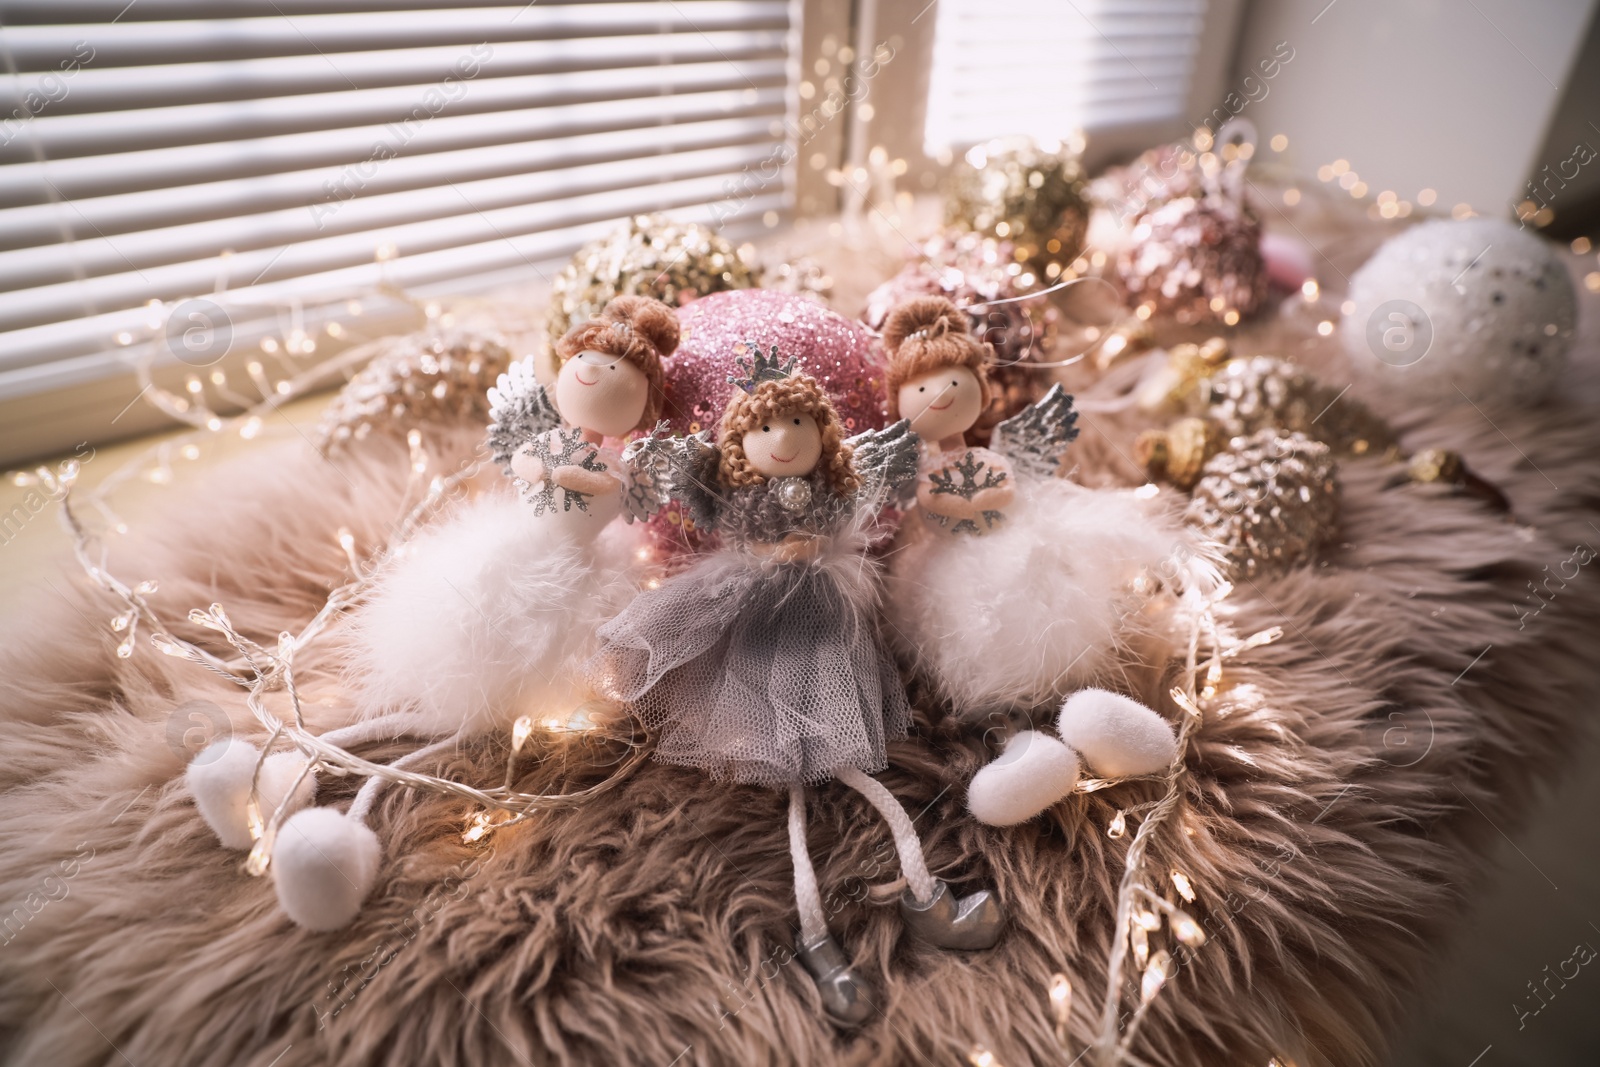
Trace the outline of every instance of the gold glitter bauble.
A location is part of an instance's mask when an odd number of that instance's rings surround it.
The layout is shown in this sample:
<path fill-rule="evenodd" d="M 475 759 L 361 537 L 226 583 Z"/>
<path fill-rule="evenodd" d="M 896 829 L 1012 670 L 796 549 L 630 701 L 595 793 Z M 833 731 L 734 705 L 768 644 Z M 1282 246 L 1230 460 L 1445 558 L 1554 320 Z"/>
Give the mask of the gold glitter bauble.
<path fill-rule="evenodd" d="M 825 305 L 829 302 L 834 286 L 834 280 L 819 263 L 809 258 L 802 257 L 793 261 L 780 261 L 764 267 L 760 273 L 759 288 L 791 292 L 807 297 Z"/>
<path fill-rule="evenodd" d="M 1339 493 L 1336 465 L 1329 447 L 1304 435 L 1268 429 L 1230 441 L 1227 449 L 1206 462 L 1185 515 L 1209 539 L 1221 543 L 1234 573 L 1247 578 L 1292 566 L 1309 558 L 1315 549 L 1331 537 L 1337 520 Z"/>
<path fill-rule="evenodd" d="M 314 445 L 325 454 L 333 454 L 349 444 L 376 435 L 403 438 L 409 429 L 428 422 L 488 422 L 487 392 L 514 357 L 501 338 L 490 334 L 462 328 L 443 332 L 425 331 L 385 339 L 377 355 L 343 387 L 325 411 L 314 434 Z"/>
<path fill-rule="evenodd" d="M 1088 226 L 1089 208 L 1086 177 L 1077 146 L 1035 141 L 1025 137 L 1008 137 L 972 148 L 951 172 L 946 203 L 946 222 L 1012 243 L 1015 260 L 1033 267 L 1036 277 L 1016 279 L 1021 287 L 1056 281 L 1065 266 L 1081 255 Z"/>
<path fill-rule="evenodd" d="M 598 316 L 608 302 L 619 295 L 647 295 L 675 307 L 713 292 L 754 287 L 755 281 L 751 268 L 731 243 L 707 227 L 658 214 L 634 216 L 612 233 L 582 247 L 554 279 L 547 315 L 547 346 L 553 353 L 553 345 L 574 325 Z"/>
<path fill-rule="evenodd" d="M 1141 216 L 1131 232 L 1127 247 L 1117 253 L 1117 272 L 1131 304 L 1149 307 L 1154 314 L 1169 316 L 1180 324 L 1233 323 L 1255 311 L 1267 296 L 1268 278 L 1260 247 L 1261 223 L 1245 204 L 1223 195 L 1176 198 Z"/>
<path fill-rule="evenodd" d="M 1275 357 L 1260 355 L 1227 360 L 1202 379 L 1193 395 L 1194 412 L 1216 421 L 1228 438 L 1246 435 L 1268 428 L 1303 433 L 1343 454 L 1360 455 L 1383 452 L 1396 444 L 1396 437 L 1386 422 L 1360 401 L 1326 386 L 1297 366 Z"/>

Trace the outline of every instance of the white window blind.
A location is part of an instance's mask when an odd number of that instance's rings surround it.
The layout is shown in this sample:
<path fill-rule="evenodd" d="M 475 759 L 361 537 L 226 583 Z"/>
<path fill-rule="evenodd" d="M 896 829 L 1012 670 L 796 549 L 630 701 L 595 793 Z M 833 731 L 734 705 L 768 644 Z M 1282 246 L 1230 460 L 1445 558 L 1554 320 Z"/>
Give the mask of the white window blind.
<path fill-rule="evenodd" d="M 1021 133 L 1047 140 L 1066 141 L 1076 132 L 1154 123 L 1180 118 L 1185 107 L 1204 28 L 1207 0 L 954 0 L 938 0 L 925 139 L 926 150 L 933 155 L 983 142 L 1000 133 Z"/>
<path fill-rule="evenodd" d="M 740 173 L 761 169 L 784 140 L 796 26 L 791 0 L 669 0 L 665 2 L 539 2 L 465 7 L 394 0 L 0 0 L 0 38 L 6 77 L 0 91 L 0 401 L 60 389 L 126 370 L 128 337 L 153 343 L 153 323 L 178 300 L 224 288 L 242 303 L 325 297 L 387 281 L 413 290 L 473 284 L 556 260 L 628 214 L 665 209 L 697 221 L 731 221 L 789 208 L 793 176 L 753 186 Z"/>

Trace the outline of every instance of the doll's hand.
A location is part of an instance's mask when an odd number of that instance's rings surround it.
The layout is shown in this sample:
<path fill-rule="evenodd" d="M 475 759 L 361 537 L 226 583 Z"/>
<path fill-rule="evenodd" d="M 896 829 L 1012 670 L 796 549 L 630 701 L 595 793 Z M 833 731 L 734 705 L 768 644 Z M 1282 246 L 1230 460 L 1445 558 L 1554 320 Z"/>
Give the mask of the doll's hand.
<path fill-rule="evenodd" d="M 589 470 L 579 465 L 563 465 L 556 468 L 554 474 L 554 483 L 563 489 L 587 495 L 598 496 L 620 491 L 622 484 L 619 479 L 604 471 Z"/>
<path fill-rule="evenodd" d="M 1008 483 L 981 490 L 975 493 L 971 502 L 974 508 L 981 512 L 1002 512 L 1009 508 L 1015 498 L 1014 488 Z"/>
<path fill-rule="evenodd" d="M 542 460 L 527 450 L 514 455 L 511 460 L 511 467 L 513 474 L 522 479 L 531 485 L 536 485 L 544 481 L 547 476 L 547 470 Z"/>
<path fill-rule="evenodd" d="M 953 520 L 972 519 L 980 516 L 981 510 L 975 506 L 976 501 L 968 501 L 955 494 L 934 492 L 934 486 L 928 481 L 924 479 L 918 481 L 916 494 L 918 506 L 923 510 Z"/>

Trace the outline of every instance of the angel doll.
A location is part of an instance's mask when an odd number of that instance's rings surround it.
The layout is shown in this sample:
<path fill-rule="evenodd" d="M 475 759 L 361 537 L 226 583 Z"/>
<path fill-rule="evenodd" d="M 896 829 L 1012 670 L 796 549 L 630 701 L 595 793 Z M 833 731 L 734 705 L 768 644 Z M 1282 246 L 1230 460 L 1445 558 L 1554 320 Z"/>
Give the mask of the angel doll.
<path fill-rule="evenodd" d="M 828 929 L 805 837 L 805 789 L 835 778 L 863 794 L 889 823 L 908 884 L 900 907 L 910 929 L 941 947 L 975 949 L 994 944 L 1001 920 L 998 904 L 986 890 L 961 899 L 930 875 L 910 818 L 897 800 L 871 775 L 886 767 L 886 742 L 909 729 L 909 704 L 894 660 L 877 629 L 878 577 L 864 552 L 868 528 L 889 491 L 914 471 L 915 440 L 904 423 L 844 441 L 839 416 L 816 381 L 755 346 L 723 415 L 715 448 L 701 435 L 670 442 L 656 436 L 634 445 L 633 461 L 656 462 L 669 452 L 677 477 L 672 488 L 698 524 L 719 530 L 723 547 L 634 600 L 600 631 L 602 643 L 590 670 L 601 693 L 628 706 L 659 735 L 656 759 L 705 771 L 715 779 L 785 790 L 789 796 L 788 828 L 801 930 L 798 956 L 815 979 L 828 1014 L 845 1026 L 862 1022 L 871 1011 L 867 989 Z"/>
<path fill-rule="evenodd" d="M 361 720 L 322 736 L 341 745 L 411 734 L 432 741 L 391 766 L 407 768 L 455 746 L 466 736 L 504 728 L 521 715 L 563 718 L 589 695 L 582 673 L 599 625 L 632 597 L 643 580 L 638 555 L 643 540 L 616 517 L 647 518 L 664 500 L 648 469 L 625 468 L 616 442 L 632 431 L 655 426 L 664 400 L 662 361 L 678 344 L 677 318 L 663 303 L 625 295 L 557 342 L 564 363 L 552 389 L 539 384 L 528 359 L 512 365 L 491 391 L 490 454 L 510 478 L 515 492 L 486 494 L 405 546 L 351 620 L 349 675 Z M 376 876 L 382 848 L 366 822 L 384 782 L 375 776 L 366 782 L 347 812 L 313 807 L 292 814 L 276 834 L 270 868 L 281 905 L 295 922 L 314 929 L 341 928 L 356 915 Z M 255 770 L 259 752 L 247 746 L 198 757 L 188 776 L 202 812 L 226 845 L 251 848 L 246 809 L 254 782 L 258 806 L 269 815 L 281 803 L 304 808 L 314 784 L 296 778 L 304 763 L 297 752 L 270 756 Z"/>
<path fill-rule="evenodd" d="M 1070 689 L 1113 671 L 1116 651 L 1137 634 L 1144 618 L 1132 586 L 1169 566 L 1199 558 L 1176 519 L 1128 491 L 1087 489 L 1057 476 L 1067 448 L 1077 434 L 1072 398 L 1056 386 L 1038 403 L 996 427 L 989 448 L 967 447 L 962 438 L 987 405 L 990 348 L 970 334 L 968 314 L 940 296 L 911 299 L 890 312 L 884 330 L 891 418 L 904 417 L 923 444 L 914 500 L 890 557 L 884 610 L 900 655 L 963 719 L 981 725 L 1003 713 L 1052 704 Z M 1176 752 L 1174 733 L 1157 713 L 1132 699 L 1091 687 L 1074 694 L 1059 712 L 1058 735 L 1025 729 L 1010 736 L 1000 758 L 977 774 L 969 789 L 969 809 L 983 822 L 1004 826 L 1029 819 L 1069 793 L 1078 780 L 1081 759 L 1102 776 L 1149 774 L 1165 769 Z"/>

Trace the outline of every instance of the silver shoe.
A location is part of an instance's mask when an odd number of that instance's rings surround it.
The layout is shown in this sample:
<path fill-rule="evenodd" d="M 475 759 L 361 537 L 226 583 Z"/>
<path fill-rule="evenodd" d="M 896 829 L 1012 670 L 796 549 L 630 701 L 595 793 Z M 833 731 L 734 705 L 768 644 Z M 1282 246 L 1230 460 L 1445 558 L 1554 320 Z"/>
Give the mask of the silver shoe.
<path fill-rule="evenodd" d="M 868 987 L 852 968 L 838 943 L 826 932 L 812 942 L 800 942 L 798 954 L 801 961 L 816 983 L 824 1007 L 831 1020 L 842 1026 L 858 1026 L 872 1014 L 873 1006 L 868 999 Z"/>
<path fill-rule="evenodd" d="M 936 879 L 934 896 L 926 903 L 917 903 L 909 888 L 905 890 L 900 901 L 900 911 L 906 926 L 916 935 L 938 947 L 963 950 L 977 950 L 991 948 L 997 941 L 1004 923 L 1004 913 L 991 891 L 983 890 L 958 899 L 945 882 Z"/>

